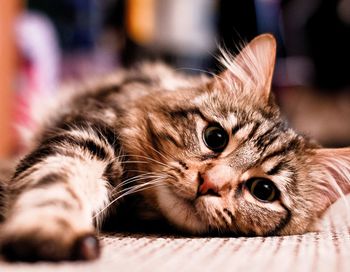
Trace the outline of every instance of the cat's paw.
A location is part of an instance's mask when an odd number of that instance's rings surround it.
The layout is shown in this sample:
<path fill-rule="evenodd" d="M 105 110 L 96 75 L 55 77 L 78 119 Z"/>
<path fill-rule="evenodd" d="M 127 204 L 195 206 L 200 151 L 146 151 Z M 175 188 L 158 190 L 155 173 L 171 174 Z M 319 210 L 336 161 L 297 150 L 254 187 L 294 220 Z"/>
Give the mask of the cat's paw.
<path fill-rule="evenodd" d="M 76 239 L 73 244 L 68 246 L 60 242 L 59 240 L 51 238 L 46 238 L 42 237 L 38 239 L 30 236 L 14 237 L 7 239 L 1 244 L 1 254 L 9 261 L 22 261 L 26 262 L 47 261 L 79 260 L 91 260 L 96 259 L 99 255 L 100 250 L 99 247 L 99 243 L 96 237 L 92 235 L 85 235 Z"/>
<path fill-rule="evenodd" d="M 22 261 L 26 262 L 47 261 L 81 260 L 92 260 L 97 258 L 100 253 L 100 247 L 99 242 L 95 235 L 90 231 L 77 232 L 70 228 L 69 224 L 51 226 L 53 225 L 51 224 L 46 225 L 43 221 L 40 226 L 23 227 L 9 228 L 8 224 L 5 223 L 5 228 L 1 228 L 0 251 L 1 255 L 8 261 Z"/>

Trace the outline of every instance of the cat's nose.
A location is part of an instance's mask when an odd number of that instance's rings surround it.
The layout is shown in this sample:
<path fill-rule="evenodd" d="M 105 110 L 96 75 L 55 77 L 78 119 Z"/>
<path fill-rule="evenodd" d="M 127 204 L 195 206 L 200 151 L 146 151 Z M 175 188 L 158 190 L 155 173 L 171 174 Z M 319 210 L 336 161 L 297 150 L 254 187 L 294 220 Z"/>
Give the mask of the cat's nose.
<path fill-rule="evenodd" d="M 221 195 L 219 194 L 220 188 L 214 183 L 209 180 L 205 179 L 207 180 L 203 180 L 201 184 L 199 185 L 198 192 L 198 196 L 208 195 L 219 196 Z"/>
<path fill-rule="evenodd" d="M 199 174 L 199 179 L 198 196 L 209 195 L 217 196 L 221 196 L 223 190 L 229 187 L 230 187 L 231 176 L 230 174 L 231 170 L 230 167 L 221 165 L 217 165 L 207 171 L 203 174 Z"/>

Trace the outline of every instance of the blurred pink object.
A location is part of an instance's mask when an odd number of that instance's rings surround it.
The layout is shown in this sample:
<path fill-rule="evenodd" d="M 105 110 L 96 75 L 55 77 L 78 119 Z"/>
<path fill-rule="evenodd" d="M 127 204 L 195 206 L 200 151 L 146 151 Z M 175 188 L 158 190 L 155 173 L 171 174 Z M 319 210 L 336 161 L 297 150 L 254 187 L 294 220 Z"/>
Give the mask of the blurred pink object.
<path fill-rule="evenodd" d="M 43 101 L 45 97 L 53 95 L 57 88 L 59 78 L 60 56 L 60 52 L 54 27 L 48 18 L 40 14 L 28 12 L 21 15 L 18 19 L 15 30 L 20 59 L 18 80 L 16 88 L 17 92 L 16 98 L 15 121 L 16 126 L 22 129 L 32 129 L 36 125 L 32 114 L 35 112 L 34 105 L 39 106 L 39 101 Z"/>

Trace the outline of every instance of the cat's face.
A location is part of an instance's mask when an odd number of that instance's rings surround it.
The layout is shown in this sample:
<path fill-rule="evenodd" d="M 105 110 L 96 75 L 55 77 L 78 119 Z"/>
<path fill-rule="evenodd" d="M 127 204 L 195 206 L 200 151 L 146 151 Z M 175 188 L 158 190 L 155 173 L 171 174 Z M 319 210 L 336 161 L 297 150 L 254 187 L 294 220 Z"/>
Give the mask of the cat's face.
<path fill-rule="evenodd" d="M 219 78 L 203 82 L 194 89 L 184 89 L 162 95 L 147 102 L 147 111 L 143 125 L 147 127 L 142 150 L 138 149 L 135 153 L 152 158 L 153 162 L 140 165 L 143 170 L 161 174 L 161 186 L 156 186 L 153 190 L 159 208 L 165 217 L 180 228 L 193 233 L 217 232 L 250 235 L 292 234 L 311 230 L 315 221 L 329 203 L 330 186 L 318 181 L 324 178 L 319 172 L 316 158 L 317 148 L 287 127 L 280 117 L 278 108 L 271 100 L 269 92 L 274 60 L 275 42 L 270 36 L 260 36 L 248 45 L 233 63 L 227 64 L 234 70 L 224 72 Z M 245 66 L 248 55 L 261 63 L 255 70 Z M 260 72 L 258 79 L 249 72 Z"/>
<path fill-rule="evenodd" d="M 165 186 L 156 187 L 155 191 L 160 209 L 173 222 L 179 227 L 196 233 L 215 231 L 262 235 L 280 232 L 292 218 L 292 211 L 297 208 L 304 213 L 304 217 L 310 216 L 304 208 L 311 205 L 302 198 L 300 203 L 294 203 L 299 190 L 299 169 L 305 158 L 298 158 L 305 148 L 304 139 L 285 127 L 278 117 L 278 113 L 274 107 L 258 108 L 247 101 L 241 102 L 228 92 L 209 90 L 183 103 L 187 106 L 181 108 L 168 106 L 166 110 L 149 115 L 152 126 L 152 140 L 149 144 L 162 154 L 150 150 L 146 153 L 163 164 L 152 163 L 148 171 L 166 173 Z"/>

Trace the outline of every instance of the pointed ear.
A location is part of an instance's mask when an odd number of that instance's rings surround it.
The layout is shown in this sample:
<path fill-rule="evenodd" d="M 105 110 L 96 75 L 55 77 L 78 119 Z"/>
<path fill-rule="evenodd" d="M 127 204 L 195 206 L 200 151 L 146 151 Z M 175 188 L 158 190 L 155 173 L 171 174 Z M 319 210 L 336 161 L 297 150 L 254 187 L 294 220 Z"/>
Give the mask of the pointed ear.
<path fill-rule="evenodd" d="M 259 99 L 263 98 L 267 102 L 269 98 L 276 57 L 276 42 L 274 37 L 269 34 L 262 34 L 253 39 L 249 44 L 244 47 L 238 55 L 234 58 L 225 52 L 222 52 L 222 56 L 221 61 L 226 69 L 220 76 L 226 85 L 229 83 L 234 85 L 235 89 L 239 88 L 254 93 Z"/>
<path fill-rule="evenodd" d="M 316 188 L 320 189 L 323 193 L 325 203 L 322 203 L 327 207 L 341 197 L 350 192 L 350 148 L 338 148 L 332 149 L 322 148 L 317 150 L 312 157 L 311 162 L 309 166 L 311 178 L 315 184 Z"/>

